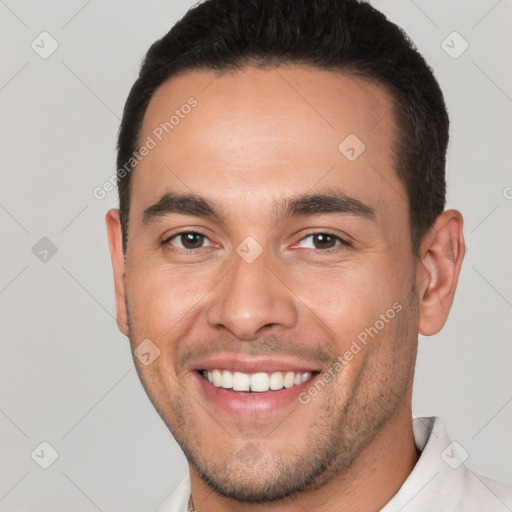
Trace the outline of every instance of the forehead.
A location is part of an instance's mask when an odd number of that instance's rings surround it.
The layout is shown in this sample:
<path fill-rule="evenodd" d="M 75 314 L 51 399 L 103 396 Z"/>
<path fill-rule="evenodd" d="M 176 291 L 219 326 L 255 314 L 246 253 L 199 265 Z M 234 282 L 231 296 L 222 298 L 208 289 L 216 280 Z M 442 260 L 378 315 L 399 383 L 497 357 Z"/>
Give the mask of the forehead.
<path fill-rule="evenodd" d="M 137 166 L 133 176 L 132 198 L 142 209 L 168 191 L 192 192 L 221 200 L 227 205 L 243 202 L 245 211 L 261 209 L 262 202 L 318 188 L 334 187 L 352 196 L 379 202 L 396 200 L 396 190 L 402 187 L 394 170 L 395 125 L 392 99 L 383 87 L 364 79 L 348 76 L 338 72 L 293 66 L 281 66 L 267 69 L 249 67 L 220 75 L 207 71 L 192 71 L 172 78 L 157 89 L 150 102 L 144 118 L 140 139 L 141 145 L 151 140 L 152 148 Z"/>

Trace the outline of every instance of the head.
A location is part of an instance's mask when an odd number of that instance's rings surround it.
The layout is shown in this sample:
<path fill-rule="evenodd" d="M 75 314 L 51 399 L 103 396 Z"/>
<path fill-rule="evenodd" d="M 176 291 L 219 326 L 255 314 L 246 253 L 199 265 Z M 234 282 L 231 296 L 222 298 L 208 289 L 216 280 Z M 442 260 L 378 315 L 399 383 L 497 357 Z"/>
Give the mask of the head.
<path fill-rule="evenodd" d="M 463 255 L 462 218 L 456 210 L 445 211 L 445 157 L 448 140 L 448 118 L 441 91 L 429 67 L 403 32 L 368 4 L 350 0 L 209 0 L 194 7 L 148 52 L 127 100 L 119 134 L 118 155 L 120 209 L 106 214 L 115 279 L 118 324 L 136 352 L 140 345 L 158 357 L 135 361 L 142 382 L 152 402 L 184 450 L 193 470 L 218 494 L 245 502 L 274 501 L 322 484 L 350 469 L 382 432 L 410 421 L 410 405 L 418 332 L 429 336 L 441 330 L 451 306 Z M 226 391 L 207 381 L 220 378 L 227 387 L 236 370 L 239 384 L 269 385 L 265 372 L 278 388 L 280 371 L 294 374 L 280 391 Z"/>

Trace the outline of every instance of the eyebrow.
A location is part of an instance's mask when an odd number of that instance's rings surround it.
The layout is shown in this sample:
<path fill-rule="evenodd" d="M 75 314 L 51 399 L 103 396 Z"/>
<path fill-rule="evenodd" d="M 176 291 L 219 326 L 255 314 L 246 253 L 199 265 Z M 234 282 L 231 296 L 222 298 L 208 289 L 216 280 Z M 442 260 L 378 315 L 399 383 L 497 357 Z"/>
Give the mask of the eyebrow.
<path fill-rule="evenodd" d="M 325 214 L 344 214 L 358 216 L 370 220 L 375 220 L 376 215 L 375 210 L 358 199 L 348 196 L 342 192 L 332 191 L 327 191 L 323 193 L 311 194 L 307 194 L 285 200 L 284 203 L 278 206 L 275 216 L 277 220 L 284 218 Z"/>
<path fill-rule="evenodd" d="M 212 218 L 216 220 L 222 221 L 224 216 L 214 203 L 203 197 L 195 194 L 166 193 L 154 204 L 143 211 L 143 223 L 147 224 L 161 217 L 174 213 Z"/>
<path fill-rule="evenodd" d="M 284 200 L 275 207 L 273 216 L 277 220 L 288 218 L 324 214 L 344 214 L 357 216 L 369 220 L 375 220 L 375 210 L 358 199 L 348 196 L 343 193 L 335 191 L 327 191 L 322 193 L 312 194 L 306 194 L 290 198 Z M 143 211 L 143 223 L 146 224 L 173 213 L 210 218 L 221 222 L 225 220 L 225 216 L 220 208 L 213 202 L 202 196 L 193 194 L 166 193 L 154 204 Z"/>

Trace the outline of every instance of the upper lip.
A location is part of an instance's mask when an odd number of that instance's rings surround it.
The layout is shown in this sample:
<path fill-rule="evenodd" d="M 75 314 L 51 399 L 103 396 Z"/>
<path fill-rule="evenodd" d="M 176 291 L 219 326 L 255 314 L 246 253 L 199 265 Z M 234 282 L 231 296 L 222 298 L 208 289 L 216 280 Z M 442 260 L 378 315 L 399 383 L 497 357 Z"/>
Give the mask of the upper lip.
<path fill-rule="evenodd" d="M 222 370 L 228 370 L 232 372 L 252 373 L 263 372 L 271 373 L 280 371 L 307 372 L 315 372 L 320 370 L 317 366 L 303 362 L 283 359 L 269 358 L 248 357 L 239 355 L 224 355 L 200 360 L 194 363 L 193 370 L 204 370 L 211 371 L 215 369 Z"/>

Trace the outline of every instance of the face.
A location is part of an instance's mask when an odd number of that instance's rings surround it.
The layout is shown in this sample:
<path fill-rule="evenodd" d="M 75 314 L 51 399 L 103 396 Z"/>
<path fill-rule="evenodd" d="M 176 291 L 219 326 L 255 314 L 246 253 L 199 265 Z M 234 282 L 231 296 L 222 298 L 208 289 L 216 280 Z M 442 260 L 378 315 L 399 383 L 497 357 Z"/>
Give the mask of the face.
<path fill-rule="evenodd" d="M 133 351 L 144 342 L 156 359 L 147 365 L 134 358 L 141 381 L 158 412 L 184 450 L 194 472 L 220 495 L 247 502 L 272 501 L 309 488 L 317 488 L 351 467 L 390 422 L 411 414 L 406 405 L 410 399 L 418 329 L 418 308 L 414 287 L 416 266 L 410 241 L 407 195 L 394 170 L 395 124 L 390 96 L 378 85 L 339 73 L 287 66 L 271 69 L 248 68 L 219 76 L 209 72 L 190 72 L 169 80 L 155 92 L 144 119 L 140 143 L 156 142 L 133 172 L 126 267 L 124 271 L 120 326 L 130 338 Z M 174 113 L 172 128 L 165 124 Z"/>

